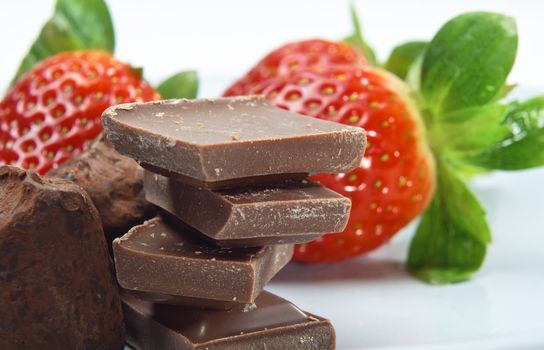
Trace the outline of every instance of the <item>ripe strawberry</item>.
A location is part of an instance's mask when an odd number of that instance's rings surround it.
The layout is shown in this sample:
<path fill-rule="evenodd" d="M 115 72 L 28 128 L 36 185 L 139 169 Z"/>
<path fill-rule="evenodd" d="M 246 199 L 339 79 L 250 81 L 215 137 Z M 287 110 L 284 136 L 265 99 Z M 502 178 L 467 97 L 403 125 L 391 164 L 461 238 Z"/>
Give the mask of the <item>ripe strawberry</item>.
<path fill-rule="evenodd" d="M 102 129 L 100 119 L 102 111 L 111 105 L 123 102 L 146 101 L 160 98 L 157 92 L 144 81 L 126 64 L 119 61 L 108 53 L 95 51 L 81 51 L 61 53 L 42 61 L 18 80 L 0 103 L 0 164 L 13 164 L 26 169 L 34 169 L 41 174 L 80 153 L 91 140 L 95 139 Z"/>
<path fill-rule="evenodd" d="M 267 80 L 276 78 L 282 76 L 289 76 L 293 71 L 330 66 L 339 64 L 366 65 L 367 61 L 356 49 L 349 45 L 341 42 L 335 42 L 318 39 L 312 39 L 298 42 L 290 43 L 283 46 L 272 52 L 265 57 L 239 81 L 226 91 L 225 95 L 231 96 L 248 94 L 248 89 L 258 89 L 262 85 L 266 85 Z"/>
<path fill-rule="evenodd" d="M 435 185 L 434 164 L 430 151 L 424 140 L 422 121 L 417 111 L 411 103 L 402 82 L 392 75 L 380 69 L 367 66 L 343 65 L 324 65 L 307 69 L 299 69 L 288 74 L 268 79 L 265 84 L 255 82 L 249 86 L 244 79 L 226 91 L 227 96 L 242 91 L 246 94 L 262 93 L 276 106 L 307 115 L 365 128 L 367 132 L 368 144 L 361 166 L 347 174 L 322 174 L 314 177 L 317 181 L 352 199 L 352 211 L 347 228 L 341 233 L 324 236 L 308 244 L 297 246 L 293 260 L 316 263 L 339 261 L 375 249 L 387 241 L 399 230 L 424 210 L 430 200 Z"/>

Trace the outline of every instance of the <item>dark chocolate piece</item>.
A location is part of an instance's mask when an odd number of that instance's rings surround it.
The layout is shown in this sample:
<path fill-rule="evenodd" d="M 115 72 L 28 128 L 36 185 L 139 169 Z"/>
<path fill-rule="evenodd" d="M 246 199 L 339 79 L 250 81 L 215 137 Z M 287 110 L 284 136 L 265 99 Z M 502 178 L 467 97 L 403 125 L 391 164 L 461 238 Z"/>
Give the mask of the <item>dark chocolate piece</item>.
<path fill-rule="evenodd" d="M 272 106 L 261 97 L 237 97 L 229 98 L 190 100 L 172 100 L 126 104 L 111 107 L 103 113 L 103 123 L 107 137 L 118 151 L 143 163 L 191 178 L 202 183 L 223 181 L 242 178 L 280 174 L 321 173 L 337 173 L 351 170 L 360 164 L 366 141 L 363 129 L 301 115 Z"/>
<path fill-rule="evenodd" d="M 285 300 L 264 290 L 252 305 L 241 306 L 228 310 L 206 310 L 195 308 L 151 303 L 139 300 L 123 292 L 123 305 L 128 332 L 128 343 L 138 349 L 155 350 L 169 349 L 176 350 L 226 350 L 249 349 L 283 350 L 287 349 L 308 350 L 326 350 L 335 348 L 335 334 L 334 329 L 328 320 L 307 313 Z"/>
<path fill-rule="evenodd" d="M 261 246 L 273 244 L 304 243 L 316 238 L 321 234 L 342 231 L 347 223 L 351 205 L 350 200 L 316 183 L 307 180 L 287 181 L 262 188 L 249 188 L 215 191 L 197 188 L 163 176 L 146 171 L 144 177 L 147 200 L 169 212 L 187 224 L 195 228 L 215 241 L 222 246 Z"/>
<path fill-rule="evenodd" d="M 179 230 L 163 222 L 161 218 L 157 217 L 131 229 L 124 237 L 116 239 L 113 243 L 115 262 L 119 284 L 126 289 L 171 295 L 236 303 L 252 303 L 264 286 L 291 258 L 293 251 L 292 245 L 279 245 L 264 247 L 229 249 L 216 247 L 193 236 L 195 232 Z"/>
<path fill-rule="evenodd" d="M 78 186 L 66 180 L 41 178 L 33 172 L 3 165 L 0 170 L 0 266 L 0 349 L 122 349 L 125 333 L 118 290 L 98 213 L 87 194 Z"/>
<path fill-rule="evenodd" d="M 125 232 L 130 228 L 148 218 L 153 216 L 154 206 L 145 200 L 143 189 L 143 170 L 135 160 L 119 154 L 103 137 L 82 154 L 48 173 L 48 177 L 57 177 L 69 180 L 79 185 L 86 190 L 99 212 L 106 235 L 111 239 Z"/>

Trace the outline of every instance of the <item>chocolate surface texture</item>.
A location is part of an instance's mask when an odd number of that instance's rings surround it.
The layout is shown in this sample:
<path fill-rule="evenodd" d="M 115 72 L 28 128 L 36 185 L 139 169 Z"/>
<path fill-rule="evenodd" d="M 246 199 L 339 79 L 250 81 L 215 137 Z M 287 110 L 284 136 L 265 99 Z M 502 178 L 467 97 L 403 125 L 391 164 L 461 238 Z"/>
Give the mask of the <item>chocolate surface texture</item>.
<path fill-rule="evenodd" d="M 154 350 L 164 349 L 181 350 L 237 350 L 241 349 L 262 350 L 283 350 L 287 349 L 310 350 L 326 350 L 335 348 L 335 332 L 329 321 L 313 315 L 306 313 L 287 301 L 271 293 L 265 291 L 255 300 L 255 304 L 236 307 L 229 310 L 206 310 L 190 307 L 155 304 L 137 299 L 126 293 L 122 294 L 123 304 L 127 325 L 129 344 L 139 349 Z"/>
<path fill-rule="evenodd" d="M 178 218 L 216 241 L 219 245 L 230 246 L 261 246 L 271 244 L 300 243 L 308 242 L 322 234 L 342 231 L 347 223 L 351 204 L 350 200 L 316 183 L 307 180 L 287 181 L 264 187 L 254 187 L 216 191 L 197 188 L 163 176 L 146 171 L 144 177 L 147 200 L 174 215 Z"/>
<path fill-rule="evenodd" d="M 153 206 L 145 200 L 143 188 L 143 170 L 135 160 L 119 154 L 103 137 L 97 141 L 86 151 L 80 155 L 48 173 L 48 177 L 57 177 L 72 181 L 82 187 L 90 196 L 99 213 L 105 233 L 110 238 L 126 232 L 129 228 L 152 216 L 155 210 Z"/>
<path fill-rule="evenodd" d="M 138 291 L 202 299 L 204 303 L 206 298 L 215 301 L 226 301 L 234 303 L 252 303 L 264 286 L 291 258 L 293 251 L 292 245 L 278 245 L 263 247 L 231 249 L 220 248 L 195 238 L 195 232 L 184 231 L 166 224 L 161 218 L 157 217 L 131 229 L 127 234 L 113 241 L 115 262 L 119 284 L 124 288 Z"/>
<path fill-rule="evenodd" d="M 116 283 L 98 213 L 87 194 L 78 186 L 66 180 L 41 178 L 33 172 L 3 165 L 0 170 L 0 266 L 0 349 L 122 349 L 125 337 L 121 306 Z"/>
<path fill-rule="evenodd" d="M 166 294 L 162 293 L 157 293 L 126 289 L 125 291 L 138 298 L 147 301 L 159 304 L 178 305 L 183 305 L 197 308 L 221 310 L 228 310 L 237 305 L 242 305 L 245 303 L 238 303 L 231 300 L 227 301 L 207 299 Z"/>
<path fill-rule="evenodd" d="M 360 164 L 366 141 L 363 129 L 301 115 L 272 106 L 261 97 L 237 97 L 231 98 L 188 100 L 172 100 L 135 104 L 124 104 L 108 108 L 103 114 L 103 123 L 107 137 L 118 151 L 133 158 L 142 163 L 190 178 L 202 183 L 213 183 L 241 178 L 282 174 L 321 173 L 347 172 Z"/>

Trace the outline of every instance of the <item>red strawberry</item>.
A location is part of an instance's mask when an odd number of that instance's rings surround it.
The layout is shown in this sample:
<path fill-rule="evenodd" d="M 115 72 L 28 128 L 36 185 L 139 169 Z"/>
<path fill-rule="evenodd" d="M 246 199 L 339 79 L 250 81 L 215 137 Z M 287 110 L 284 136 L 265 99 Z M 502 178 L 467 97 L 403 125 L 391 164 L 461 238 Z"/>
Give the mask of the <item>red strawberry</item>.
<path fill-rule="evenodd" d="M 317 181 L 352 199 L 352 211 L 347 228 L 340 234 L 326 235 L 308 244 L 297 246 L 294 260 L 313 263 L 340 261 L 379 247 L 424 210 L 430 200 L 435 184 L 433 159 L 424 138 L 421 118 L 409 99 L 404 84 L 392 75 L 380 69 L 367 66 L 343 65 L 322 65 L 322 66 L 296 70 L 288 74 L 268 79 L 265 84 L 255 82 L 249 86 L 244 79 L 226 91 L 227 95 L 242 91 L 246 94 L 263 93 L 276 106 L 319 118 L 362 127 L 367 130 L 368 146 L 360 167 L 347 174 L 322 174 L 314 177 Z"/>
<path fill-rule="evenodd" d="M 248 94 L 248 90 L 253 89 L 258 89 L 262 85 L 266 85 L 267 79 L 275 79 L 281 76 L 288 76 L 294 71 L 340 64 L 366 65 L 367 61 L 358 51 L 351 46 L 341 42 L 335 42 L 318 39 L 312 39 L 288 44 L 283 46 L 267 55 L 252 69 L 241 79 L 227 90 L 225 94 L 231 96 Z"/>
<path fill-rule="evenodd" d="M 119 61 L 108 53 L 95 51 L 83 51 L 62 53 L 44 60 L 23 76 L 11 89 L 0 103 L 0 164 L 13 164 L 26 169 L 34 169 L 41 174 L 80 153 L 88 142 L 96 138 L 102 129 L 100 119 L 102 111 L 111 105 L 123 102 L 146 101 L 160 98 L 157 92 L 144 81 L 126 64 Z"/>

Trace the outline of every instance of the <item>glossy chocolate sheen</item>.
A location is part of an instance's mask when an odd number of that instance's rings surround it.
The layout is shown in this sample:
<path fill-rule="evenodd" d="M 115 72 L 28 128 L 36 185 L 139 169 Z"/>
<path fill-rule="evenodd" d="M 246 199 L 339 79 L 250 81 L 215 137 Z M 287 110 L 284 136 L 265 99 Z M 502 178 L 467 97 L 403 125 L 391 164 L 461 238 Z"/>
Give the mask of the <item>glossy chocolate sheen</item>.
<path fill-rule="evenodd" d="M 228 249 L 217 247 L 196 237 L 197 233 L 191 230 L 181 230 L 168 225 L 161 218 L 157 217 L 129 230 L 127 234 L 113 241 L 113 246 L 118 282 L 124 288 L 138 291 L 171 295 L 236 303 L 252 303 L 264 286 L 291 258 L 293 251 L 292 245 L 279 245 L 263 247 Z"/>
<path fill-rule="evenodd" d="M 79 185 L 89 194 L 100 215 L 104 231 L 110 240 L 119 235 L 124 233 L 133 226 L 153 216 L 155 210 L 154 206 L 145 200 L 143 188 L 143 170 L 136 161 L 120 154 L 103 138 L 97 141 L 87 150 L 78 156 L 54 169 L 47 174 L 48 177 L 54 177 L 63 178 Z"/>
<path fill-rule="evenodd" d="M 261 246 L 273 244 L 298 243 L 308 242 L 322 234 L 342 231 L 347 223 L 351 205 L 350 200 L 316 183 L 307 180 L 287 181 L 264 187 L 258 187 L 215 191 L 197 188 L 163 176 L 146 171 L 144 177 L 147 200 L 174 215 L 179 219 L 216 241 L 221 246 Z"/>
<path fill-rule="evenodd" d="M 360 164 L 366 141 L 363 129 L 301 115 L 272 106 L 261 97 L 237 97 L 229 98 L 190 100 L 169 100 L 157 102 L 124 104 L 108 108 L 103 114 L 102 119 L 107 137 L 118 151 L 143 163 L 204 182 L 219 182 L 233 179 L 280 174 L 321 173 L 337 173 L 350 171 Z"/>
<path fill-rule="evenodd" d="M 196 308 L 158 304 L 142 301 L 123 292 L 123 304 L 128 332 L 128 343 L 138 349 L 155 350 L 163 349 L 182 350 L 220 350 L 253 349 L 280 350 L 290 349 L 309 350 L 326 350 L 335 348 L 335 332 L 329 321 L 307 313 L 285 300 L 271 293 L 265 291 L 256 299 L 254 304 L 233 308 L 229 310 L 205 310 Z"/>
<path fill-rule="evenodd" d="M 98 213 L 87 194 L 78 186 L 66 180 L 42 178 L 31 171 L 24 171 L 16 167 L 2 166 L 0 172 L 0 266 L 0 350 L 21 349 L 122 349 L 125 335 L 120 298 Z"/>

